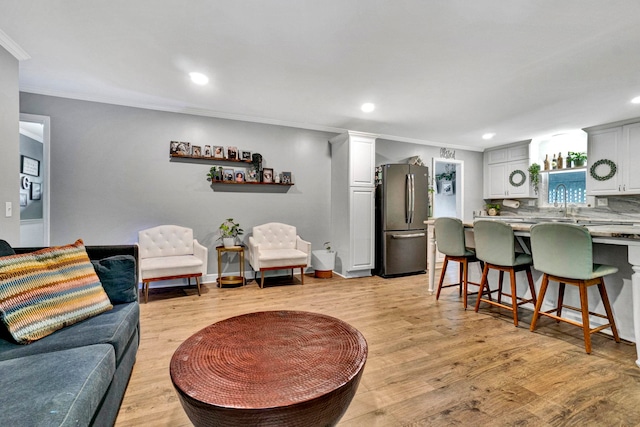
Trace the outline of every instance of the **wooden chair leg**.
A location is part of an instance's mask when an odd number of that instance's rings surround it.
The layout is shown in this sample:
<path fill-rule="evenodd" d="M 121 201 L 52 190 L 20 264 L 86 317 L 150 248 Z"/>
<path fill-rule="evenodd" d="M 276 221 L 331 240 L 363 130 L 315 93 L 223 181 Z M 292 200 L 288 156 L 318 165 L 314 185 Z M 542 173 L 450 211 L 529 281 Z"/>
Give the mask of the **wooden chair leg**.
<path fill-rule="evenodd" d="M 606 290 L 603 277 L 598 285 L 598 287 L 608 320 L 609 320 L 610 325 L 615 342 L 620 342 L 620 340 L 613 316 L 610 304 Z"/>
<path fill-rule="evenodd" d="M 532 319 L 530 326 L 530 331 L 534 331 L 536 326 L 537 321 L 540 316 L 540 311 L 547 289 L 549 283 L 549 279 L 547 274 L 543 274 L 543 277 L 539 294 L 538 295 Z"/>
<path fill-rule="evenodd" d="M 511 291 L 512 305 L 514 325 L 516 328 L 518 325 L 518 305 L 516 291 L 516 278 L 515 269 L 512 268 L 510 271 L 510 279 Z"/>
<path fill-rule="evenodd" d="M 534 283 L 532 276 L 531 268 L 527 268 L 526 271 L 527 278 L 532 301 L 534 306 L 536 305 L 537 301 Z"/>
<path fill-rule="evenodd" d="M 467 309 L 468 281 L 468 260 L 465 258 L 460 264 L 462 267 L 462 274 L 460 278 L 460 288 L 462 292 L 463 301 L 463 305 L 465 310 Z"/>
<path fill-rule="evenodd" d="M 591 342 L 591 336 L 589 316 L 589 310 L 587 292 L 587 287 L 584 282 L 579 284 L 580 296 L 581 308 L 583 328 L 583 332 L 585 344 L 585 349 L 587 354 L 590 354 L 592 349 Z"/>
<path fill-rule="evenodd" d="M 264 286 L 264 271 L 262 270 L 260 271 L 261 275 L 260 288 L 263 288 Z"/>
<path fill-rule="evenodd" d="M 201 296 L 200 282 L 199 277 L 197 277 L 195 278 L 197 287 L 198 295 L 199 296 Z"/>
<path fill-rule="evenodd" d="M 475 312 L 478 312 L 481 300 L 482 300 L 482 295 L 484 292 L 485 285 L 486 285 L 487 291 L 490 296 L 490 290 L 487 275 L 488 277 L 488 271 L 489 269 L 488 264 L 484 264 L 483 272 L 480 283 L 480 288 L 476 302 L 475 308 Z"/>
<path fill-rule="evenodd" d="M 146 304 L 148 301 L 148 296 L 149 282 L 147 281 L 145 282 L 143 282 L 143 286 L 145 302 Z"/>
<path fill-rule="evenodd" d="M 501 303 L 502 295 L 502 291 L 504 275 L 504 271 L 500 270 L 499 275 L 498 295 L 498 303 Z"/>
<path fill-rule="evenodd" d="M 464 272 L 464 266 L 462 262 L 458 262 L 459 272 L 459 297 L 463 296 L 462 295 L 463 282 Z"/>
<path fill-rule="evenodd" d="M 439 282 L 436 294 L 436 300 L 438 300 L 440 295 L 441 290 L 443 285 L 444 278 L 446 273 L 447 266 L 449 261 L 447 256 L 445 256 L 445 257 L 442 268 Z"/>
<path fill-rule="evenodd" d="M 301 285 L 304 285 L 304 267 L 302 267 L 300 268 L 301 274 Z"/>
<path fill-rule="evenodd" d="M 559 285 L 558 297 L 556 315 L 561 318 L 564 301 L 564 296 L 566 285 L 565 283 L 560 282 Z M 558 324 L 561 320 L 555 320 Z"/>

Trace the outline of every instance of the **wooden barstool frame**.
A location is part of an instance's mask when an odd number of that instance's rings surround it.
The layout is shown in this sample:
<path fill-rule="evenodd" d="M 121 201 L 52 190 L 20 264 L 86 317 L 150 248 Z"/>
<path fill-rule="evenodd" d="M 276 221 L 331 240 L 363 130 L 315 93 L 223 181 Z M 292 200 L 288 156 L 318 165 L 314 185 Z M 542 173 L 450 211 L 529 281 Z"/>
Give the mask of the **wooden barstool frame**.
<path fill-rule="evenodd" d="M 544 273 L 539 294 L 530 328 L 532 332 L 535 330 L 537 322 L 540 316 L 546 316 L 556 320 L 558 322 L 562 321 L 582 328 L 584 337 L 585 350 L 588 355 L 592 352 L 591 338 L 591 334 L 595 333 L 610 327 L 615 341 L 619 344 L 620 340 L 613 316 L 603 277 L 585 280 L 564 278 L 551 275 Z M 558 300 L 556 308 L 546 311 L 540 311 L 550 281 L 559 282 Z M 593 285 L 597 285 L 602 300 L 606 315 L 589 311 L 587 289 Z M 576 307 L 565 305 L 564 301 L 565 283 L 579 287 L 581 307 Z M 561 317 L 563 307 L 569 309 L 582 313 L 582 323 L 566 318 Z M 590 322 L 589 315 L 607 319 L 610 323 L 594 328 L 590 328 Z"/>
<path fill-rule="evenodd" d="M 442 289 L 459 286 L 459 296 L 462 296 L 464 309 L 466 310 L 468 305 L 467 299 L 469 295 L 475 295 L 479 293 L 479 291 L 470 293 L 468 291 L 468 284 L 469 284 L 481 287 L 481 283 L 471 282 L 468 279 L 468 266 L 469 262 L 481 262 L 481 268 L 484 268 L 484 263 L 476 258 L 475 256 L 453 256 L 445 255 L 438 286 L 436 294 L 436 300 L 438 300 Z M 459 262 L 459 281 L 455 283 L 444 285 L 444 280 L 449 261 Z"/>

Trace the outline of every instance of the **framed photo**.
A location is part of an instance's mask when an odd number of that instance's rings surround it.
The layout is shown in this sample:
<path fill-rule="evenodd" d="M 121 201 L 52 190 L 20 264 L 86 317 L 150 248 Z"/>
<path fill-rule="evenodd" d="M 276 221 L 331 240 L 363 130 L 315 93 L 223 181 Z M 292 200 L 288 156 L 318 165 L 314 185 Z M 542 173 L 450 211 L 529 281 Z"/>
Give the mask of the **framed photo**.
<path fill-rule="evenodd" d="M 238 160 L 238 151 L 237 147 L 232 146 L 228 146 L 230 147 L 227 147 L 227 159 L 230 160 Z"/>
<path fill-rule="evenodd" d="M 201 157 L 202 155 L 202 153 L 201 146 L 195 146 L 195 144 L 192 148 L 192 155 L 195 157 Z"/>
<path fill-rule="evenodd" d="M 22 207 L 26 207 L 28 202 L 28 194 L 26 193 L 20 193 L 20 206 Z"/>
<path fill-rule="evenodd" d="M 224 153 L 224 148 L 221 146 L 213 146 L 213 157 L 216 158 L 222 159 L 225 158 Z"/>
<path fill-rule="evenodd" d="M 241 150 L 241 160 L 246 161 L 251 161 L 252 159 L 252 152 L 243 150 L 242 152 Z"/>
<path fill-rule="evenodd" d="M 234 171 L 235 175 L 235 181 L 238 182 L 245 182 L 245 174 L 244 170 L 236 170 Z"/>
<path fill-rule="evenodd" d="M 31 183 L 31 199 L 34 200 L 41 200 L 41 183 Z"/>
<path fill-rule="evenodd" d="M 271 168 L 263 168 L 263 182 L 268 183 L 272 183 L 273 181 L 273 169 Z"/>
<path fill-rule="evenodd" d="M 281 183 L 286 184 L 291 184 L 292 182 L 292 177 L 291 172 L 282 172 L 282 176 Z"/>
<path fill-rule="evenodd" d="M 223 169 L 223 181 L 228 181 L 226 182 L 233 181 L 234 181 L 234 170 L 232 169 Z"/>
<path fill-rule="evenodd" d="M 212 157 L 211 145 L 205 145 L 204 147 L 203 156 L 206 157 Z"/>
<path fill-rule="evenodd" d="M 171 141 L 170 144 L 170 155 L 181 156 L 187 156 L 191 154 L 191 145 L 189 142 Z"/>
<path fill-rule="evenodd" d="M 245 176 L 246 182 L 258 182 L 258 171 L 252 168 L 246 172 L 246 178 Z"/>
<path fill-rule="evenodd" d="M 21 173 L 33 176 L 39 176 L 40 161 L 26 156 L 21 156 Z"/>

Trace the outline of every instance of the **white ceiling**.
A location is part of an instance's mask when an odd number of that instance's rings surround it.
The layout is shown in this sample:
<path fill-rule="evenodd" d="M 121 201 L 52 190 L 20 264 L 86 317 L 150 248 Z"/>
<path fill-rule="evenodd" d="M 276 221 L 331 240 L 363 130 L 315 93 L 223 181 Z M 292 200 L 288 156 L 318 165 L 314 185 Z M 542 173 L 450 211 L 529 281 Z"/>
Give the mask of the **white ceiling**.
<path fill-rule="evenodd" d="M 332 131 L 353 130 L 376 133 L 388 139 L 477 149 L 640 116 L 640 106 L 629 101 L 640 94 L 640 0 L 329 0 L 58 0 L 0 0 L 0 44 L 31 57 L 20 62 L 20 87 L 22 91 L 119 104 Z M 191 83 L 186 73 L 197 70 L 210 76 L 210 83 L 202 88 Z M 358 109 L 363 102 L 375 102 L 377 109 L 366 115 Z M 480 139 L 484 132 L 497 133 L 491 142 Z"/>

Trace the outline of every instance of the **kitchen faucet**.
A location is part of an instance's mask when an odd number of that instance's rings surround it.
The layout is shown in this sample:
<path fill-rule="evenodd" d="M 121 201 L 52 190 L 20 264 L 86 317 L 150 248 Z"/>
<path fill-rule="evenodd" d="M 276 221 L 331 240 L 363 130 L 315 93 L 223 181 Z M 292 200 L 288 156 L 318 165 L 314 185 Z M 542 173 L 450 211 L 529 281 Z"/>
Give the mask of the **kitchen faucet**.
<path fill-rule="evenodd" d="M 565 219 L 568 215 L 567 214 L 567 199 L 568 197 L 566 184 L 561 183 L 556 186 L 556 187 L 554 191 L 555 193 L 555 199 L 554 206 L 558 206 L 557 205 L 558 194 L 557 193 L 559 188 L 562 187 L 564 188 L 564 215 Z"/>

